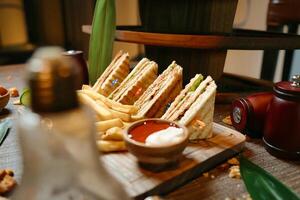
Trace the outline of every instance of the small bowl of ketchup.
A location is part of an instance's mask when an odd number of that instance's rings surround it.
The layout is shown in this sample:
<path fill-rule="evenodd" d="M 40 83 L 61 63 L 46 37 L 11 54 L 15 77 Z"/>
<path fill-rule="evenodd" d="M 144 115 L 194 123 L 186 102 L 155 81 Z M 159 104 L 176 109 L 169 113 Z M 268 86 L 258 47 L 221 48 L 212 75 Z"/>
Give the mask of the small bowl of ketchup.
<path fill-rule="evenodd" d="M 147 164 L 154 165 L 163 165 L 167 164 L 176 163 L 181 156 L 183 151 L 188 143 L 188 132 L 186 127 L 175 122 L 154 118 L 150 119 L 146 119 L 138 121 L 129 126 L 126 131 L 124 137 L 126 145 L 130 153 L 132 153 L 138 159 L 139 163 L 143 165 Z"/>

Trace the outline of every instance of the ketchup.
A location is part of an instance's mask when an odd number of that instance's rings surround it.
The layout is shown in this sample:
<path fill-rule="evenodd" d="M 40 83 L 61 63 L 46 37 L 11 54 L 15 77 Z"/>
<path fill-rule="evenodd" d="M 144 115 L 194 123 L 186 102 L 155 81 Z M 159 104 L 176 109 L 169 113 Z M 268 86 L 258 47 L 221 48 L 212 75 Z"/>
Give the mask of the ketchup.
<path fill-rule="evenodd" d="M 146 138 L 151 134 L 158 131 L 165 129 L 166 129 L 169 127 L 174 127 L 179 128 L 174 124 L 165 122 L 157 121 L 147 121 L 135 127 L 131 130 L 129 132 L 129 137 L 134 140 L 140 142 L 145 143 Z"/>

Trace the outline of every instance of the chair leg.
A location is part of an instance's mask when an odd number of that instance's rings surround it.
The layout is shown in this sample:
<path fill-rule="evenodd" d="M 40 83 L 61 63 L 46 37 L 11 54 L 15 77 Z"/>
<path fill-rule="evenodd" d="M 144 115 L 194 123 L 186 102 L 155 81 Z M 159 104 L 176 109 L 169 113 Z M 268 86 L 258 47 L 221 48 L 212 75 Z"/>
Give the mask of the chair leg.
<path fill-rule="evenodd" d="M 289 80 L 290 73 L 291 69 L 292 63 L 294 52 L 294 50 L 286 50 L 284 60 L 283 70 L 282 75 L 282 81 L 286 81 Z M 292 25 L 288 25 L 288 33 L 295 34 L 297 34 L 298 25 L 296 24 L 290 24 Z"/>
<path fill-rule="evenodd" d="M 277 62 L 279 51 L 280 50 L 265 50 L 263 56 L 263 58 L 261 72 L 260 78 L 266 80 L 273 81 L 274 76 Z M 282 32 L 283 28 L 282 26 L 275 26 L 277 27 L 272 26 L 268 26 L 267 29 L 267 31 L 274 32 Z"/>

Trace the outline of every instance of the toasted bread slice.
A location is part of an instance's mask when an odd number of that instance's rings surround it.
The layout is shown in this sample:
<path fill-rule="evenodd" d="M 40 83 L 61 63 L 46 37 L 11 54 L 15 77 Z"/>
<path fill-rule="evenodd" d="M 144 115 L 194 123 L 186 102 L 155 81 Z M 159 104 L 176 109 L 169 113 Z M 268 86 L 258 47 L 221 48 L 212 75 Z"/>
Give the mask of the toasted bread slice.
<path fill-rule="evenodd" d="M 184 116 L 179 120 L 179 124 L 180 123 L 187 126 L 189 130 L 190 138 L 191 140 L 208 138 L 212 137 L 212 128 L 213 118 L 216 89 L 217 87 L 214 81 L 211 81 L 205 89 L 205 90 L 196 100 L 184 114 Z M 204 127 L 199 128 L 193 124 L 193 120 L 199 120 L 203 122 L 205 124 Z"/>
<path fill-rule="evenodd" d="M 149 61 L 146 57 L 139 62 L 136 66 L 119 86 L 109 97 L 110 98 L 114 100 L 123 104 L 130 105 L 134 104 L 134 103 L 144 92 L 152 82 L 156 79 L 158 67 L 156 63 L 152 61 Z"/>
<path fill-rule="evenodd" d="M 166 112 L 161 118 L 173 121 L 177 121 L 181 124 L 185 125 L 188 128 L 191 140 L 208 138 L 212 136 L 212 128 L 214 107 L 216 91 L 217 86 L 211 77 L 209 75 L 204 81 L 202 75 L 197 74 L 184 89 L 179 94 Z"/>
<path fill-rule="evenodd" d="M 179 106 L 176 106 L 173 113 L 169 116 L 168 120 L 172 120 L 175 121 L 180 120 L 180 119 L 184 114 L 191 106 L 201 94 L 205 89 L 212 79 L 209 75 L 204 81 L 203 80 L 194 92 L 192 92 L 188 91 L 185 96 L 178 105 Z"/>
<path fill-rule="evenodd" d="M 92 88 L 95 91 L 105 96 L 108 96 L 111 92 L 115 90 L 125 78 L 128 75 L 130 67 L 129 62 L 129 54 L 127 53 L 123 53 L 121 50 L 115 57 L 110 64 L 98 79 L 97 81 Z"/>
<path fill-rule="evenodd" d="M 174 88 L 172 90 L 166 97 L 167 97 L 161 105 L 159 109 L 157 111 L 154 117 L 156 118 L 160 118 L 168 109 L 170 105 L 174 100 L 180 92 L 182 89 L 182 80 L 178 81 L 178 83 L 176 83 Z"/>
<path fill-rule="evenodd" d="M 181 90 L 182 76 L 182 68 L 174 62 L 149 86 L 149 87 L 145 92 L 139 99 L 135 104 L 139 109 L 137 116 L 152 117 L 157 116 L 162 114 L 157 114 L 163 106 L 164 110 L 166 106 L 168 104 L 167 100 L 172 93 L 177 91 L 179 94 L 179 90 L 174 90 L 175 87 L 179 85 Z M 175 94 L 171 95 L 175 98 Z"/>
<path fill-rule="evenodd" d="M 161 118 L 164 119 L 170 120 L 175 113 L 179 114 L 178 113 L 178 111 L 182 106 L 185 101 L 192 93 L 190 92 L 195 84 L 196 84 L 202 81 L 203 77 L 201 74 L 196 74 L 195 77 L 190 80 L 190 81 L 180 93 L 175 99 L 172 103 L 169 108 Z M 174 118 L 173 120 L 175 120 Z"/>

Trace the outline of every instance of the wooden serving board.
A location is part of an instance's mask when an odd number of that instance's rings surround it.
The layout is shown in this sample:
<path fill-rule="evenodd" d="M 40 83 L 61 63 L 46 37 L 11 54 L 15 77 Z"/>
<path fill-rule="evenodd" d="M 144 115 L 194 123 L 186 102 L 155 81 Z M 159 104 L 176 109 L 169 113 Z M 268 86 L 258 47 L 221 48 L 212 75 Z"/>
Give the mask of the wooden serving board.
<path fill-rule="evenodd" d="M 135 157 L 128 152 L 118 153 L 104 154 L 101 158 L 109 172 L 124 186 L 130 196 L 137 199 L 143 199 L 150 195 L 164 194 L 170 191 L 192 179 L 200 175 L 204 172 L 212 168 L 238 153 L 242 150 L 245 142 L 245 136 L 236 131 L 216 123 L 213 123 L 213 130 L 214 136 L 211 138 L 206 140 L 202 140 L 197 143 L 190 143 L 183 153 L 183 155 L 177 167 L 160 172 L 154 172 L 141 168 L 138 164 Z"/>

